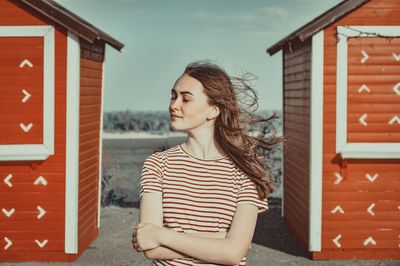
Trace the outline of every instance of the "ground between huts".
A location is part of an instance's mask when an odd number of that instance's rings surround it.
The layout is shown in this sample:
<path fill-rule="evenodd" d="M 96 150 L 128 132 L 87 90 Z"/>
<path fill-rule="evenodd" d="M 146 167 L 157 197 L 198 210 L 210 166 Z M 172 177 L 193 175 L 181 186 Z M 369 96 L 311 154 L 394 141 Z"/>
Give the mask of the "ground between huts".
<path fill-rule="evenodd" d="M 313 261 L 307 258 L 303 249 L 295 239 L 290 234 L 281 217 L 280 198 L 269 199 L 270 207 L 270 212 L 264 216 L 259 216 L 253 240 L 252 248 L 247 255 L 247 266 L 284 265 L 363 265 L 400 265 L 400 261 L 369 261 L 363 260 L 341 261 Z M 141 252 L 139 253 L 132 248 L 131 241 L 132 228 L 138 223 L 139 211 L 137 202 L 134 207 L 125 208 L 119 207 L 106 207 L 101 209 L 101 224 L 99 237 L 95 240 L 76 262 L 70 265 L 136 265 L 141 266 L 148 265 L 152 265 Z M 64 263 L 21 263 L 19 264 L 1 264 L 4 265 L 69 265 Z"/>

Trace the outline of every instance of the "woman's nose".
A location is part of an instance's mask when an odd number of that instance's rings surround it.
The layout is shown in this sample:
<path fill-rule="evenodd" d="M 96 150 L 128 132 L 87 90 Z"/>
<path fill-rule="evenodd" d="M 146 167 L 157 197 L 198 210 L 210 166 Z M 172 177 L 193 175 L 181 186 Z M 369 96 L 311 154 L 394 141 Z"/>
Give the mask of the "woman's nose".
<path fill-rule="evenodd" d="M 176 100 L 170 104 L 170 108 L 173 110 L 179 110 L 179 102 L 178 104 Z"/>

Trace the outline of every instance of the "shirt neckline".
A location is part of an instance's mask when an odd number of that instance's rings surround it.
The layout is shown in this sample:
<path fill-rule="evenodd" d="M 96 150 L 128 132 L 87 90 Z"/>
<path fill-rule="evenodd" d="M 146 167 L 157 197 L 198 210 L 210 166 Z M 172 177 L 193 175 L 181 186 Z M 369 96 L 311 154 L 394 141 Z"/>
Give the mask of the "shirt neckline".
<path fill-rule="evenodd" d="M 191 155 L 186 151 L 182 148 L 181 144 L 178 145 L 178 146 L 181 151 L 189 157 L 196 160 L 203 161 L 217 161 L 225 159 L 229 158 L 228 157 L 228 155 L 225 156 L 220 158 L 214 159 L 202 159 L 195 157 Z"/>

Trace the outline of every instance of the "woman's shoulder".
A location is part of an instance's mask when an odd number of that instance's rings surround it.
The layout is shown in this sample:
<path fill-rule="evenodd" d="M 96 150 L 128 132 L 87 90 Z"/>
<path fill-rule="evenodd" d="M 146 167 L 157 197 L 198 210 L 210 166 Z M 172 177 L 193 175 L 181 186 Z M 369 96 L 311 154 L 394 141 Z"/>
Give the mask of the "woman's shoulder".
<path fill-rule="evenodd" d="M 244 181 L 247 180 L 251 180 L 247 174 L 239 167 L 235 165 L 235 168 L 236 174 L 240 180 Z"/>
<path fill-rule="evenodd" d="M 176 153 L 179 149 L 179 145 L 175 145 L 173 146 L 168 148 L 164 150 L 159 150 L 154 152 L 148 156 L 148 158 L 157 160 L 161 162 L 163 162 L 170 156 Z"/>
<path fill-rule="evenodd" d="M 151 167 L 158 170 L 158 171 L 161 175 L 164 171 L 165 166 L 169 156 L 175 152 L 176 152 L 177 148 L 177 146 L 173 146 L 169 148 L 168 149 L 159 151 L 155 151 L 146 158 L 143 165 L 146 167 Z"/>

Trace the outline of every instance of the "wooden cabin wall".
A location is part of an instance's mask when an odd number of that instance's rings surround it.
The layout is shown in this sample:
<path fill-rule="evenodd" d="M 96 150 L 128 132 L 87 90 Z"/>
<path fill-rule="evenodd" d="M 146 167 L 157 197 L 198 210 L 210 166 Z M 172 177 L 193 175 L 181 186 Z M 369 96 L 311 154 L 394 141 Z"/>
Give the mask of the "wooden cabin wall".
<path fill-rule="evenodd" d="M 99 147 L 101 107 L 102 80 L 103 70 L 104 50 L 105 46 L 103 42 L 97 42 L 94 44 L 90 44 L 81 39 L 80 41 L 81 49 L 81 53 L 80 68 L 81 72 L 80 83 L 80 96 L 79 147 L 79 203 L 78 234 L 79 252 L 85 249 L 90 242 L 97 236 L 98 232 L 97 224 L 98 220 L 98 211 L 99 171 Z"/>
<path fill-rule="evenodd" d="M 4 243 L 4 236 L 13 242 L 9 249 L 0 248 L 0 262 L 10 261 L 10 262 L 39 260 L 46 261 L 59 260 L 57 261 L 68 260 L 64 252 L 65 218 L 65 179 L 66 107 L 66 63 L 67 39 L 65 29 L 55 25 L 55 105 L 54 148 L 55 154 L 43 161 L 0 161 L 0 209 L 10 210 L 14 208 L 15 212 L 8 218 L 1 211 L 0 220 L 0 239 Z M 21 101 L 23 96 L 22 89 L 30 90 L 30 80 L 24 80 L 22 71 L 36 71 L 34 66 L 44 65 L 38 58 L 31 58 L 30 47 L 17 49 L 14 44 L 8 52 L 2 49 L 0 53 L 0 68 L 5 67 L 9 69 L 15 68 L 15 77 L 20 77 L 17 86 L 8 86 L 4 85 L 5 78 L 1 77 L 0 90 L 0 97 L 10 96 L 20 103 L 17 108 L 13 107 L 8 110 L 15 113 L 15 122 L 18 126 L 22 119 L 37 119 L 30 113 L 34 109 L 43 109 L 43 100 L 37 99 L 38 95 L 33 91 L 31 97 L 22 106 Z M 29 9 L 18 1 L 1 0 L 0 5 L 0 26 L 53 25 L 55 24 L 44 17 L 39 13 Z M 33 68 L 18 68 L 19 63 L 25 59 L 29 60 L 34 64 Z M 47 180 L 47 185 L 34 185 L 34 181 L 41 175 Z M 35 134 L 37 125 L 34 124 L 32 128 L 24 137 L 28 144 L 31 139 L 29 133 Z M 5 184 L 3 180 L 8 174 L 12 174 L 12 188 Z M 38 206 L 45 210 L 45 214 L 38 220 Z M 34 241 L 36 240 L 49 241 L 42 248 Z M 35 90 L 44 89 L 38 86 Z M 23 80 L 27 84 L 20 84 Z"/>
<path fill-rule="evenodd" d="M 336 27 L 345 25 L 370 26 L 380 26 L 387 25 L 400 26 L 400 0 L 373 0 L 326 28 L 324 36 L 325 42 L 324 102 L 323 179 L 322 251 L 314 257 L 321 259 L 336 258 L 388 258 L 397 252 L 399 258 L 400 206 L 400 159 L 349 159 L 345 161 L 335 152 L 336 126 L 336 65 L 337 61 L 336 40 Z M 353 44 L 349 51 L 350 58 L 349 87 L 349 111 L 353 113 L 348 118 L 349 131 L 358 132 L 349 135 L 352 139 L 364 142 L 373 141 L 384 142 L 395 138 L 396 134 L 384 136 L 378 132 L 389 128 L 387 123 L 376 126 L 376 134 L 360 134 L 367 128 L 358 122 L 358 118 L 373 107 L 371 101 L 378 100 L 380 105 L 379 115 L 383 116 L 396 108 L 393 104 L 397 96 L 392 89 L 394 84 L 390 83 L 396 76 L 399 83 L 400 77 L 399 66 L 392 57 L 392 52 L 400 53 L 400 45 L 393 47 L 396 42 L 388 42 L 387 46 L 365 39 L 358 49 Z M 361 67 L 360 61 L 362 57 L 361 48 L 370 53 L 370 59 Z M 364 83 L 371 89 L 370 93 L 359 94 L 358 90 Z M 373 238 L 376 244 L 363 245 L 369 237 Z M 331 211 L 338 205 L 343 209 L 343 213 Z M 377 177 L 373 182 L 367 179 L 366 174 Z M 373 123 L 374 113 L 369 113 L 369 122 Z M 341 246 L 336 246 L 332 240 L 337 238 Z M 343 178 L 339 183 L 336 174 L 340 174 Z M 368 210 L 372 205 L 373 216 Z M 384 76 L 383 67 L 389 73 Z M 366 71 L 369 63 L 374 65 Z M 355 40 L 349 40 L 350 45 Z M 355 69 L 355 64 L 360 64 Z M 364 101 L 364 106 L 359 105 Z"/>
<path fill-rule="evenodd" d="M 293 48 L 293 52 L 287 48 L 283 50 L 284 102 L 284 134 L 289 138 L 284 147 L 284 218 L 288 226 L 292 232 L 306 249 L 308 249 L 309 219 L 309 177 L 310 171 L 309 167 L 310 161 L 310 79 L 311 57 L 311 42 L 307 41 Z"/>

